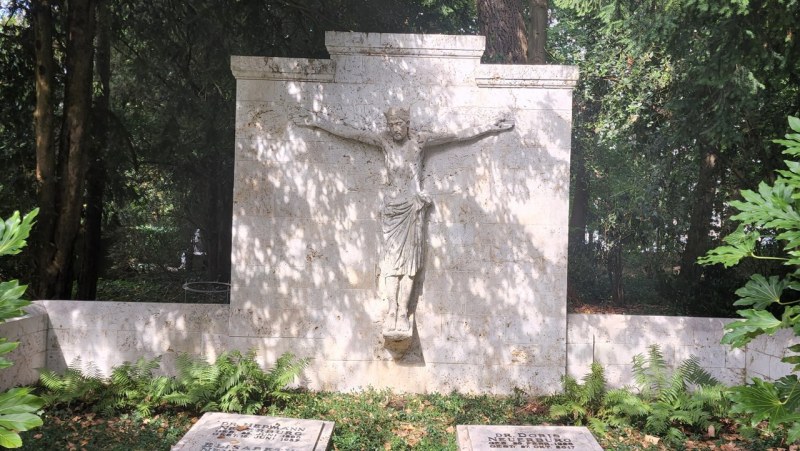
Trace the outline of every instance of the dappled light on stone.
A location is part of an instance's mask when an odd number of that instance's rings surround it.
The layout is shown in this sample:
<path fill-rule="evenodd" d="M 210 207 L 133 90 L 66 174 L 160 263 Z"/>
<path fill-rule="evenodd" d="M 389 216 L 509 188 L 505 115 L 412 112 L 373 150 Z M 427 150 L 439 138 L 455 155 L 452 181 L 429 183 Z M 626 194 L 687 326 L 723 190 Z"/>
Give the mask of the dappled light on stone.
<path fill-rule="evenodd" d="M 558 66 L 481 66 L 484 38 L 463 36 L 326 33 L 330 60 L 232 57 L 232 70 L 237 78 L 236 169 L 230 333 L 245 341 L 280 340 L 280 347 L 313 359 L 312 386 L 339 390 L 378 385 L 413 391 L 461 389 L 503 393 L 518 385 L 538 392 L 557 383 L 564 373 L 566 338 L 566 240 L 572 88 L 578 76 L 574 68 Z M 419 142 L 419 163 L 390 150 Z M 404 226 L 389 234 L 386 214 L 400 214 L 391 227 Z M 401 134 L 391 136 L 393 116 L 402 120 Z"/>

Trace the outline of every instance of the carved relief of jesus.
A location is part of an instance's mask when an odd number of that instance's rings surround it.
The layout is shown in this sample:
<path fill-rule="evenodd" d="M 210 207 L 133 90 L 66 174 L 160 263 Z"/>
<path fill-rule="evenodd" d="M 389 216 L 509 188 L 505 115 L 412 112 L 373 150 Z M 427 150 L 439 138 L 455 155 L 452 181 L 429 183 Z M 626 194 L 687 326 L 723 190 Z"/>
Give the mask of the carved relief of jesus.
<path fill-rule="evenodd" d="M 293 119 L 298 125 L 320 129 L 343 138 L 355 140 L 375 147 L 383 152 L 389 178 L 381 209 L 381 220 L 383 243 L 379 267 L 380 271 L 378 291 L 382 300 L 388 306 L 383 325 L 383 336 L 388 341 L 401 341 L 411 337 L 413 328 L 409 316 L 409 306 L 416 276 L 422 265 L 424 239 L 423 232 L 423 222 L 431 200 L 422 188 L 422 166 L 425 149 L 447 143 L 467 140 L 491 133 L 497 133 L 512 129 L 515 123 L 506 119 L 499 119 L 490 125 L 473 127 L 450 133 L 437 133 L 417 131 L 410 127 L 409 110 L 391 107 L 385 114 L 387 130 L 383 132 L 359 129 L 345 124 L 333 122 L 310 113 Z"/>

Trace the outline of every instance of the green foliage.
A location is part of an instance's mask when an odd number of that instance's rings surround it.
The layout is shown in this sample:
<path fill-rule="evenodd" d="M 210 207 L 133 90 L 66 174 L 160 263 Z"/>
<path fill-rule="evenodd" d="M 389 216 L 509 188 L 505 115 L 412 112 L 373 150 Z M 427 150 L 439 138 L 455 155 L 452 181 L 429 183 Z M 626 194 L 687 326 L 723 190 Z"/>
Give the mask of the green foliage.
<path fill-rule="evenodd" d="M 575 424 L 585 424 L 598 435 L 604 435 L 612 428 L 638 427 L 645 433 L 661 436 L 671 443 L 680 443 L 685 440 L 685 431 L 704 431 L 716 419 L 728 414 L 728 402 L 724 396 L 724 388 L 707 372 L 699 366 L 697 358 L 693 357 L 683 362 L 672 372 L 658 346 L 651 346 L 647 355 L 636 355 L 633 360 L 633 374 L 639 393 L 626 389 L 607 390 L 602 366 L 595 362 L 581 384 L 568 376 L 564 381 L 564 393 L 550 398 L 550 416 L 555 419 L 566 419 Z"/>
<path fill-rule="evenodd" d="M 75 404 L 94 405 L 105 395 L 105 383 L 98 369 L 91 362 L 85 366 L 79 358 L 72 362 L 63 374 L 59 374 L 51 370 L 45 369 L 40 370 L 40 382 L 45 390 L 41 395 L 46 405 L 51 406 L 63 405 L 69 407 Z"/>
<path fill-rule="evenodd" d="M 22 441 L 18 432 L 26 431 L 43 425 L 41 418 L 36 413 L 43 405 L 42 399 L 29 393 L 32 391 L 28 388 L 13 388 L 0 395 L 0 446 L 8 448 L 18 448 L 22 446 Z"/>
<path fill-rule="evenodd" d="M 297 359 L 288 353 L 281 356 L 271 370 L 265 372 L 258 366 L 254 350 L 244 355 L 237 351 L 222 354 L 213 364 L 184 354 L 179 355 L 176 362 L 178 373 L 176 377 L 156 376 L 161 358 L 149 359 L 140 358 L 135 364 L 127 362 L 113 369 L 110 378 L 103 378 L 93 365 L 84 366 L 78 359 L 61 375 L 49 370 L 43 370 L 40 375 L 40 381 L 45 390 L 42 397 L 48 406 L 76 406 L 110 415 L 114 413 L 133 411 L 142 416 L 151 416 L 154 409 L 169 405 L 188 406 L 202 412 L 214 410 L 252 414 L 257 413 L 272 401 L 289 399 L 285 388 L 302 372 L 308 362 L 304 359 Z"/>
<path fill-rule="evenodd" d="M 152 417 L 142 417 L 124 413 L 114 417 L 104 417 L 92 411 L 69 409 L 46 409 L 43 415 L 45 423 L 41 429 L 23 434 L 26 451 L 81 450 L 125 451 L 169 451 L 198 419 L 189 412 L 177 412 L 163 411 Z"/>
<path fill-rule="evenodd" d="M 98 406 L 101 411 L 108 413 L 133 409 L 141 416 L 150 416 L 154 408 L 164 403 L 164 397 L 173 390 L 174 380 L 165 376 L 155 376 L 154 371 L 159 368 L 160 358 L 150 359 L 140 358 L 134 363 L 127 362 L 113 369 L 109 381 L 107 393 L 100 401 Z"/>
<path fill-rule="evenodd" d="M 731 231 L 729 206 L 722 203 L 744 187 L 753 186 L 781 164 L 780 156 L 764 138 L 780 132 L 776 127 L 787 111 L 800 111 L 800 86 L 795 79 L 800 67 L 795 29 L 800 10 L 799 2 L 738 2 L 734 8 L 724 2 L 639 2 L 627 0 L 561 0 L 550 2 L 554 19 L 548 32 L 549 47 L 556 62 L 580 66 L 581 79 L 576 89 L 571 168 L 572 217 L 586 220 L 570 238 L 570 285 L 582 298 L 605 300 L 610 297 L 605 279 L 617 278 L 621 274 L 657 283 L 657 294 L 677 312 L 725 317 L 733 314 L 728 298 L 763 262 L 751 262 L 742 268 L 695 268 L 694 256 L 704 253 L 710 236 L 725 236 Z M 626 289 L 624 294 L 633 302 L 639 301 Z M 713 169 L 703 165 L 713 157 Z M 681 272 L 673 277 L 673 268 Z"/>
<path fill-rule="evenodd" d="M 732 218 L 740 223 L 736 231 L 724 239 L 726 244 L 711 251 L 698 261 L 704 265 L 719 264 L 730 266 L 740 264 L 744 258 L 779 260 L 790 270 L 767 277 L 760 274 L 753 274 L 745 286 L 736 291 L 738 299 L 733 305 L 747 307 L 738 311 L 742 319 L 728 324 L 722 342 L 737 347 L 742 347 L 758 336 L 771 335 L 782 329 L 791 329 L 796 336 L 800 336 L 800 307 L 797 294 L 800 289 L 800 162 L 784 161 L 789 170 L 780 170 L 773 184 L 760 182 L 757 192 L 746 190 L 741 192 L 743 200 L 729 202 L 738 212 Z M 771 383 L 754 377 L 752 385 L 732 388 L 731 395 L 735 412 L 749 415 L 753 425 L 766 420 L 770 432 L 784 427 L 791 443 L 800 439 L 800 387 L 796 375 L 790 375 Z M 783 154 L 796 158 L 800 153 L 800 119 L 789 115 L 789 125 L 794 133 L 785 134 L 785 139 L 773 141 L 784 146 Z M 758 249 L 763 242 L 780 243 L 783 256 L 762 255 Z M 800 355 L 795 354 L 782 358 L 785 363 L 795 364 L 794 371 L 800 370 Z M 800 353 L 800 346 L 794 345 L 786 349 L 793 353 Z"/>
<path fill-rule="evenodd" d="M 62 375 L 49 370 L 41 370 L 40 381 L 45 390 L 42 397 L 47 405 L 53 407 L 75 407 L 93 410 L 109 415 L 119 412 L 134 411 L 141 416 L 150 416 L 154 408 L 165 404 L 164 397 L 173 390 L 173 379 L 163 376 L 155 376 L 154 372 L 159 366 L 161 358 L 149 359 L 141 358 L 134 363 L 126 362 L 113 369 L 110 378 L 104 378 L 96 367 L 90 363 L 84 366 L 80 359 L 76 359 Z"/>
<path fill-rule="evenodd" d="M 658 346 L 654 345 L 649 348 L 647 356 L 639 355 L 634 357 L 633 374 L 642 397 L 652 406 L 645 422 L 644 431 L 666 436 L 669 441 L 680 442 L 685 438 L 683 429 L 702 430 L 710 425 L 713 416 L 720 416 L 727 413 L 727 402 L 723 396 L 724 387 L 712 376 L 700 366 L 697 358 L 693 356 L 681 363 L 671 374 L 666 361 Z"/>
<path fill-rule="evenodd" d="M 44 403 L 41 399 L 31 394 L 28 388 L 16 388 L 0 394 L 0 446 L 8 448 L 17 448 L 23 446 L 19 433 L 42 425 L 42 420 L 35 414 Z M 20 215 L 17 211 L 8 219 L 4 221 L 0 218 L 0 256 L 18 254 L 25 245 L 35 218 L 39 209 L 35 209 L 20 219 Z M 31 302 L 21 299 L 27 287 L 15 280 L 7 282 L 0 282 L 0 323 L 12 318 L 24 315 L 23 307 L 27 306 Z M 10 342 L 5 338 L 0 338 L 0 370 L 13 365 L 11 361 L 1 356 L 10 352 L 17 348 L 18 342 Z"/>
<path fill-rule="evenodd" d="M 550 416 L 557 419 L 568 419 L 578 425 L 586 424 L 589 419 L 596 417 L 604 405 L 606 392 L 606 381 L 603 366 L 593 361 L 589 373 L 583 377 L 583 384 L 579 384 L 574 378 L 567 376 L 563 382 L 563 394 L 555 396 L 551 401 Z"/>
<path fill-rule="evenodd" d="M 511 396 L 451 394 L 395 394 L 388 390 L 367 389 L 348 393 L 315 392 L 299 391 L 293 394 L 292 402 L 272 404 L 262 414 L 293 418 L 310 418 L 336 422 L 331 442 L 332 448 L 340 450 L 376 450 L 380 449 L 434 451 L 458 449 L 455 430 L 458 424 L 495 424 L 524 425 L 554 423 L 545 414 L 541 398 L 527 396 L 518 392 Z M 173 409 L 160 410 L 155 416 L 144 418 L 123 414 L 109 418 L 76 409 L 46 409 L 44 428 L 23 434 L 25 449 L 44 451 L 69 448 L 69 443 L 88 450 L 145 451 L 170 449 L 192 425 L 199 413 L 191 410 Z M 696 449 L 686 442 L 675 446 L 645 445 L 645 435 L 636 429 L 609 427 L 607 435 L 595 434 L 603 449 L 615 450 Z M 769 437 L 746 440 L 723 429 L 716 439 L 707 439 L 696 448 L 765 450 L 787 447 L 777 439 Z M 615 390 L 609 390 L 606 396 L 611 397 Z M 638 398 L 629 392 L 627 397 Z"/>
<path fill-rule="evenodd" d="M 203 412 L 210 411 L 236 412 L 250 414 L 258 412 L 271 400 L 285 400 L 289 397 L 285 389 L 301 372 L 307 364 L 306 359 L 297 359 L 290 353 L 283 354 L 272 369 L 265 373 L 255 360 L 255 351 L 251 351 L 244 355 L 237 351 L 222 353 L 213 364 L 187 355 L 179 356 L 176 363 L 178 372 L 175 385 L 175 390 L 163 398 L 168 402 L 182 406 L 191 406 Z"/>
<path fill-rule="evenodd" d="M 734 404 L 732 411 L 750 416 L 750 426 L 754 427 L 763 421 L 766 425 L 768 431 L 773 431 L 782 426 L 786 427 L 787 439 L 790 443 L 800 439 L 800 384 L 796 375 L 788 375 L 774 382 L 768 382 L 754 377 L 751 385 L 733 387 L 729 396 Z"/>
<path fill-rule="evenodd" d="M 18 211 L 14 212 L 12 216 L 4 221 L 0 221 L 0 256 L 7 255 L 17 255 L 25 245 L 35 218 L 38 213 L 38 209 L 35 209 L 20 219 L 20 215 Z"/>

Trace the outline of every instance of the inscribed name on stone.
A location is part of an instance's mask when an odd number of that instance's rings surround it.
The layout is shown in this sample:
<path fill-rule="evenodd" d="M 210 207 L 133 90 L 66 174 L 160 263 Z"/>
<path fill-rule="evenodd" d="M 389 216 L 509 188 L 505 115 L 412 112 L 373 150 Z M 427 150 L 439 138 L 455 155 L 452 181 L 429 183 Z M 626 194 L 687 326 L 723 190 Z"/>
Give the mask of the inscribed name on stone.
<path fill-rule="evenodd" d="M 240 450 L 263 451 L 289 451 L 304 450 L 323 451 L 327 449 L 334 426 L 333 422 L 323 421 L 210 412 L 205 414 L 184 436 L 172 449 L 172 451 L 182 450 L 189 451 L 221 451 Z"/>
<path fill-rule="evenodd" d="M 500 449 L 551 450 L 602 451 L 603 450 L 586 427 L 549 426 L 505 426 L 457 425 L 457 440 L 460 451 L 484 451 Z"/>

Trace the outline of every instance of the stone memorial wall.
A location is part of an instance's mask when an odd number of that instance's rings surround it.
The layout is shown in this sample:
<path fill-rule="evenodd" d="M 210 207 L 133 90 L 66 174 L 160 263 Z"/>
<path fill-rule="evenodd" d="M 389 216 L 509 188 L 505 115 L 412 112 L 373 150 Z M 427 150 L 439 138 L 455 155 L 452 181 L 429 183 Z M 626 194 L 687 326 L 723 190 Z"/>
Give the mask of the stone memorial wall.
<path fill-rule="evenodd" d="M 232 57 L 232 70 L 237 79 L 236 156 L 232 290 L 231 305 L 92 301 L 38 301 L 27 309 L 28 315 L 0 323 L 0 335 L 21 345 L 6 356 L 16 364 L 2 371 L 0 389 L 37 382 L 39 367 L 62 371 L 79 360 L 108 376 L 115 365 L 160 356 L 163 371 L 173 374 L 175 358 L 181 352 L 214 360 L 224 351 L 256 349 L 258 360 L 266 369 L 287 351 L 313 359 L 300 384 L 312 389 L 345 391 L 373 386 L 413 392 L 511 393 L 516 386 L 535 394 L 559 391 L 561 375 L 584 376 L 593 360 L 604 365 L 611 387 L 631 384 L 631 358 L 658 343 L 669 366 L 695 355 L 703 367 L 727 384 L 742 384 L 757 376 L 771 381 L 794 371 L 782 359 L 798 340 L 790 331 L 760 337 L 740 350 L 719 343 L 727 320 L 711 318 L 566 314 L 567 211 L 572 88 L 578 76 L 574 68 L 558 66 L 503 66 L 479 64 L 485 40 L 475 36 L 452 36 L 327 33 L 330 60 Z M 413 215 L 407 215 L 396 200 L 404 196 Z"/>
<path fill-rule="evenodd" d="M 331 59 L 321 60 L 235 56 L 230 63 L 237 82 L 236 142 L 230 330 L 233 342 L 256 343 L 265 352 L 278 349 L 313 358 L 309 375 L 312 387 L 337 391 L 376 385 L 411 391 L 451 391 L 508 392 L 515 386 L 539 392 L 557 386 L 565 371 L 567 228 L 572 89 L 577 81 L 577 69 L 564 66 L 480 65 L 485 38 L 476 36 L 368 34 L 328 32 L 325 40 Z"/>

